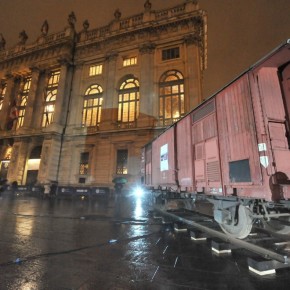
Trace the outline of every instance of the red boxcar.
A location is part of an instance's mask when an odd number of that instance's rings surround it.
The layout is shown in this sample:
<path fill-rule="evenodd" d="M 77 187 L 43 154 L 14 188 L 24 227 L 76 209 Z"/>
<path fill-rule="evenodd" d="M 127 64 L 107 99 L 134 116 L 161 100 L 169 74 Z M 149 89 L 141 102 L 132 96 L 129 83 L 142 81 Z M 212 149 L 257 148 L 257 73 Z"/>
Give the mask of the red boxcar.
<path fill-rule="evenodd" d="M 203 194 L 214 204 L 214 216 L 225 232 L 240 238 L 247 236 L 251 230 L 254 219 L 261 219 L 277 231 L 286 232 L 290 227 L 286 225 L 275 228 L 275 224 L 270 220 L 275 218 L 289 219 L 290 200 L 290 124 L 289 120 L 290 108 L 290 42 L 287 41 L 252 67 L 168 129 L 144 148 L 145 163 L 145 184 L 154 188 L 167 189 L 178 193 Z"/>

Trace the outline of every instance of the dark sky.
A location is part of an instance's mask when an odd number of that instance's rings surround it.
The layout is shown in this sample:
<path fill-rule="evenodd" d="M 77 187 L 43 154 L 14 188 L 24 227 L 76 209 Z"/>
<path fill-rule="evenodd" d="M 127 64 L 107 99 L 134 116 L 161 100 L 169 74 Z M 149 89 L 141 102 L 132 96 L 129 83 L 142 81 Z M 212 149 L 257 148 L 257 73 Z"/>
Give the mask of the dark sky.
<path fill-rule="evenodd" d="M 204 96 L 207 97 L 222 87 L 266 54 L 290 37 L 290 0 L 199 0 L 199 7 L 207 12 L 208 16 L 208 67 L 204 75 Z M 27 43 L 34 42 L 40 34 L 40 28 L 46 18 L 49 24 L 49 33 L 61 31 L 67 24 L 67 17 L 71 10 L 75 12 L 77 19 L 77 30 L 81 30 L 83 21 L 87 18 L 90 23 L 90 29 L 106 25 L 112 20 L 115 9 L 119 8 L 124 18 L 142 12 L 145 0 L 0 0 L 0 31 L 6 40 L 6 48 L 13 47 L 18 41 L 19 32 L 25 29 L 29 38 Z M 152 9 L 158 10 L 183 3 L 183 0 L 150 0 L 152 4 Z"/>

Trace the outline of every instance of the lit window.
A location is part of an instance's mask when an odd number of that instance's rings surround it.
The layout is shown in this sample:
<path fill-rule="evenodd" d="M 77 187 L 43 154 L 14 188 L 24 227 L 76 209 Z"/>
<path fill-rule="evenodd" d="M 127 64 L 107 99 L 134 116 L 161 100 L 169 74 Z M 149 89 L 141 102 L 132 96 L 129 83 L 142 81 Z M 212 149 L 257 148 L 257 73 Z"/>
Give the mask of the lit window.
<path fill-rule="evenodd" d="M 98 126 L 101 120 L 101 112 L 103 100 L 103 90 L 101 86 L 97 85 L 91 85 L 85 92 L 83 108 L 82 117 L 82 124 L 83 126 L 92 127 Z"/>
<path fill-rule="evenodd" d="M 5 93 L 6 93 L 6 84 L 2 84 L 0 87 L 0 112 L 1 110 L 3 105 Z"/>
<path fill-rule="evenodd" d="M 57 92 L 59 81 L 60 76 L 60 72 L 59 70 L 51 73 L 50 78 L 49 76 L 47 87 L 44 93 L 44 99 L 45 103 L 44 106 L 44 110 L 42 122 L 42 127 L 47 127 L 48 125 L 52 123 L 55 109 L 55 104 Z"/>
<path fill-rule="evenodd" d="M 81 152 L 80 159 L 79 174 L 82 175 L 86 175 L 88 174 L 89 164 L 89 152 L 83 152 L 82 154 Z"/>
<path fill-rule="evenodd" d="M 178 120 L 183 116 L 185 112 L 184 103 L 184 81 L 183 77 L 181 73 L 177 71 L 169 71 L 162 75 L 159 85 L 159 119 L 163 126 L 169 125 Z"/>
<path fill-rule="evenodd" d="M 100 65 L 93 65 L 89 67 L 89 76 L 93 76 L 102 74 L 102 70 L 103 68 L 102 64 L 98 64 Z"/>
<path fill-rule="evenodd" d="M 31 84 L 31 77 L 24 79 L 22 91 L 20 93 L 18 107 L 17 105 L 18 111 L 18 116 L 17 123 L 16 127 L 17 129 L 23 126 L 25 111 L 27 103 L 28 97 L 29 92 Z"/>
<path fill-rule="evenodd" d="M 134 122 L 138 118 L 139 112 L 139 82 L 137 79 L 133 78 L 129 78 L 121 84 L 119 92 L 118 109 L 118 121 L 124 123 Z"/>
<path fill-rule="evenodd" d="M 162 59 L 163 61 L 173 59 L 179 58 L 180 56 L 179 47 L 175 47 L 175 48 L 166 49 L 162 50 Z"/>
<path fill-rule="evenodd" d="M 6 150 L 5 154 L 3 159 L 6 160 L 10 160 L 11 158 L 12 151 L 12 147 L 9 146 Z"/>
<path fill-rule="evenodd" d="M 117 153 L 117 163 L 116 174 L 120 175 L 123 174 L 128 174 L 128 169 L 127 165 L 128 161 L 128 150 L 118 150 Z"/>
<path fill-rule="evenodd" d="M 123 61 L 123 65 L 124 67 L 129 66 L 136 65 L 137 63 L 137 57 L 131 57 L 129 58 L 124 58 Z"/>
<path fill-rule="evenodd" d="M 3 158 L 0 162 L 0 177 L 2 177 L 6 178 L 8 173 L 9 166 L 12 152 L 12 147 L 9 146 L 6 150 L 6 151 Z"/>

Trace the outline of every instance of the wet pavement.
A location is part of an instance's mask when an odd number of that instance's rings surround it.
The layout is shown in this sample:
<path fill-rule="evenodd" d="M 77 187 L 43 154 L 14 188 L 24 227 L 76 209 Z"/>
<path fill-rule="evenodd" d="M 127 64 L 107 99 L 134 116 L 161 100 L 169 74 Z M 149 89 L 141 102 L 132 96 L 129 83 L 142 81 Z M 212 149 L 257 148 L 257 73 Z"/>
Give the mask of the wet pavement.
<path fill-rule="evenodd" d="M 0 199 L 0 289 L 16 290 L 47 289 L 51 290 L 58 289 L 98 290 L 113 289 L 167 289 L 244 289 L 248 290 L 257 289 L 289 289 L 290 281 L 290 269 L 284 269 L 271 276 L 261 277 L 250 273 L 247 268 L 247 254 L 242 250 L 237 250 L 226 256 L 217 256 L 211 251 L 209 242 L 193 242 L 186 232 L 173 232 L 171 225 L 161 223 L 150 215 L 152 197 L 150 193 L 137 197 L 130 193 L 118 195 L 107 197 L 97 197 L 93 199 L 70 198 L 66 199 L 45 199 L 25 195 L 19 196 L 3 195 Z"/>

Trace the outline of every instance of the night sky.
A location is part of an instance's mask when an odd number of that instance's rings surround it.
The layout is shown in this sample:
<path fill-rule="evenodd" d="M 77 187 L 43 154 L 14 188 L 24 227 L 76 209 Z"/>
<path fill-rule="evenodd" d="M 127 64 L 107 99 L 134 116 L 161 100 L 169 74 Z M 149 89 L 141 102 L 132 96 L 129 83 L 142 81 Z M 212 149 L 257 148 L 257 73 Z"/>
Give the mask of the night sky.
<path fill-rule="evenodd" d="M 207 11 L 208 17 L 208 67 L 204 74 L 204 97 L 208 97 L 276 47 L 290 37 L 290 0 L 199 0 L 199 8 Z M 25 0 L 0 0 L 0 30 L 6 41 L 6 48 L 12 48 L 18 41 L 19 31 L 25 30 L 28 36 L 28 44 L 34 42 L 40 34 L 40 29 L 45 19 L 49 24 L 49 33 L 62 31 L 67 24 L 67 16 L 73 10 L 77 18 L 77 31 L 81 30 L 83 21 L 87 19 L 91 29 L 106 25 L 114 18 L 113 13 L 119 7 L 123 17 L 129 16 L 143 12 L 145 0 Z M 183 3 L 183 0 L 149 0 L 152 4 L 152 9 L 157 10 Z"/>

